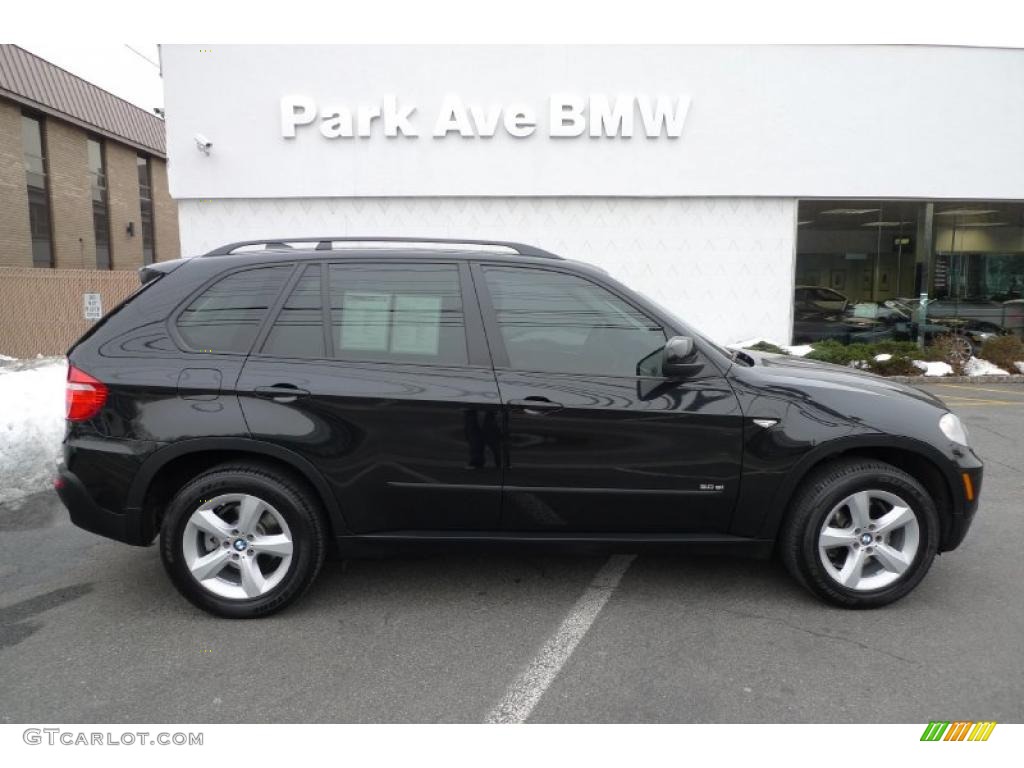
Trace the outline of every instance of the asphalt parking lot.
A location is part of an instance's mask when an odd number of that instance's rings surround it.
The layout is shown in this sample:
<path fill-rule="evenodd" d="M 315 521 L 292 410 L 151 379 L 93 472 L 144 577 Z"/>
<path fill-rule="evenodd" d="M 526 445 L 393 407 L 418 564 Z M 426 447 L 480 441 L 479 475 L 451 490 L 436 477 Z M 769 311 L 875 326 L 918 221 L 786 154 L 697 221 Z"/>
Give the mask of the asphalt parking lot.
<path fill-rule="evenodd" d="M 565 666 L 538 669 L 549 683 L 529 713 L 530 722 L 926 722 L 936 719 L 1024 721 L 1024 535 L 1020 524 L 1024 491 L 1024 385 L 927 384 L 962 416 L 987 467 L 981 510 L 962 548 L 939 558 L 918 590 L 892 607 L 855 613 L 825 606 L 800 589 L 775 561 L 649 556 L 623 561 L 617 579 L 595 586 L 594 577 L 608 568 L 608 556 L 471 553 L 329 563 L 305 600 L 284 613 L 262 621 L 234 622 L 210 618 L 180 599 L 164 576 L 156 549 L 131 549 L 72 527 L 54 495 L 43 493 L 16 508 L 0 509 L 0 716 L 3 722 L 241 722 L 484 721 L 551 644 L 550 639 L 590 593 L 591 625 L 561 649 Z"/>

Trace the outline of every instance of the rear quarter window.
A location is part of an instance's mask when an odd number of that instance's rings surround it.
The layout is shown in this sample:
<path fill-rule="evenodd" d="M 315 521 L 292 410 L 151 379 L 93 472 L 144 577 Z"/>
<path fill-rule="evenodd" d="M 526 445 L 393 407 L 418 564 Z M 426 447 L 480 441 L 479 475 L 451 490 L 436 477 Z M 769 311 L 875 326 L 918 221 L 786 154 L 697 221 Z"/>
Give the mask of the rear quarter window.
<path fill-rule="evenodd" d="M 176 321 L 177 331 L 188 347 L 196 351 L 247 353 L 250 348 L 269 309 L 292 272 L 293 266 L 280 266 L 249 269 L 227 275 L 209 287 L 180 313 Z"/>

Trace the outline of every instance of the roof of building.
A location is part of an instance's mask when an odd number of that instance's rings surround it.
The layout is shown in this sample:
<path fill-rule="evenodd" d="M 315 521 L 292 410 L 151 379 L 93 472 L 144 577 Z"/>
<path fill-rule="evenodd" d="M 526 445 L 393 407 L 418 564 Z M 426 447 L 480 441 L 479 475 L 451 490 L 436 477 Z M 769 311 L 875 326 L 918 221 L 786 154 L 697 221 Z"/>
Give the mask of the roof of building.
<path fill-rule="evenodd" d="M 162 157 L 166 157 L 165 125 L 161 118 L 118 97 L 15 45 L 0 43 L 0 95 L 109 138 Z"/>

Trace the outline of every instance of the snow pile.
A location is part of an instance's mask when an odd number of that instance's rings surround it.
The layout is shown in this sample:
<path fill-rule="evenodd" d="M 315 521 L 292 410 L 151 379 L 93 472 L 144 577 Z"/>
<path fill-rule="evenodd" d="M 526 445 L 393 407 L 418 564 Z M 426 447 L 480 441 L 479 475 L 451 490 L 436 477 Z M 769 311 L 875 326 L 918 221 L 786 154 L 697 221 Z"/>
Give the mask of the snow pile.
<path fill-rule="evenodd" d="M 952 366 L 946 362 L 936 361 L 924 361 L 914 360 L 913 364 L 924 372 L 923 376 L 934 376 L 938 377 L 952 375 L 953 371 Z"/>
<path fill-rule="evenodd" d="M 1016 362 L 1015 365 L 1020 373 L 1024 375 L 1024 362 Z"/>
<path fill-rule="evenodd" d="M 56 464 L 59 460 L 64 432 L 66 362 L 62 359 L 44 359 L 27 364 L 0 367 L 0 504 L 46 489 L 50 486 Z"/>
<path fill-rule="evenodd" d="M 992 375 L 1007 375 L 1006 371 L 991 363 L 985 360 L 973 357 L 965 364 L 965 373 L 969 376 Z"/>
<path fill-rule="evenodd" d="M 892 359 L 892 354 L 886 353 L 883 353 L 875 355 L 874 360 L 877 362 L 884 362 L 888 361 Z"/>

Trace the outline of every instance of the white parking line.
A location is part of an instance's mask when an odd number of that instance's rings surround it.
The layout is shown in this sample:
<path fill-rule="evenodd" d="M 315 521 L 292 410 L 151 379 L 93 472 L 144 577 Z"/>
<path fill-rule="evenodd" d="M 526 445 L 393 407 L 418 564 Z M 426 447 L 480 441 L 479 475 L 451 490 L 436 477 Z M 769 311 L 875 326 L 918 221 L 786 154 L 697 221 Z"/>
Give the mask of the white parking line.
<path fill-rule="evenodd" d="M 600 569 L 586 590 L 567 615 L 558 629 L 547 641 L 527 668 L 510 687 L 503 698 L 486 717 L 485 723 L 521 723 L 525 721 L 591 626 L 634 559 L 636 555 L 613 555 Z"/>

